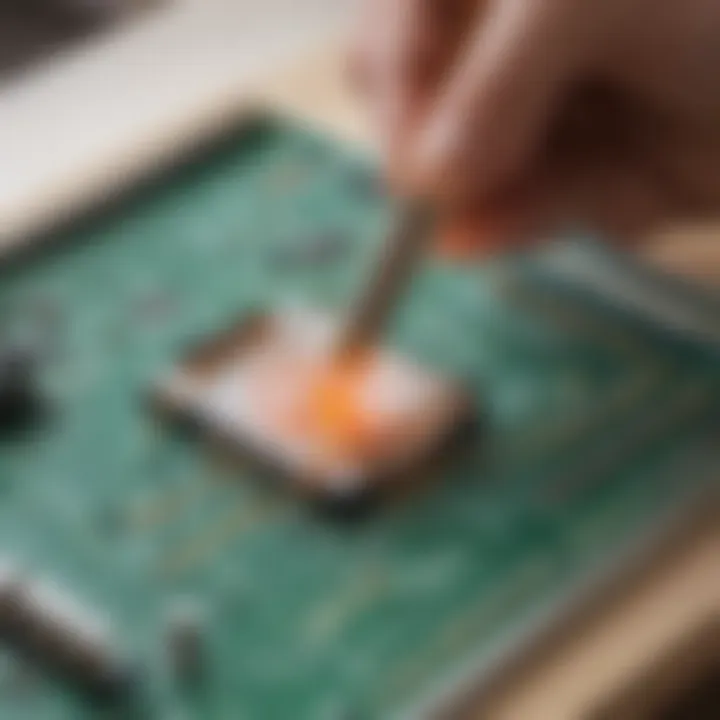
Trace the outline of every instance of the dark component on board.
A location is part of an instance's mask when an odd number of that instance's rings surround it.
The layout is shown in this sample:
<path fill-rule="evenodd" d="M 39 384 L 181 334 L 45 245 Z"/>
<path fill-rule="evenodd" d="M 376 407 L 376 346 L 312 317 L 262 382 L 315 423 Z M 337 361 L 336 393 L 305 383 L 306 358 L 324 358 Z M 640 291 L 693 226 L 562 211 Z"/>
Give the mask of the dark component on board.
<path fill-rule="evenodd" d="M 133 697 L 137 679 L 132 667 L 119 652 L 110 636 L 91 614 L 75 603 L 70 597 L 53 586 L 29 579 L 22 572 L 7 566 L 0 574 L 0 640 L 28 661 L 49 674 L 68 683 L 90 701 L 99 705 L 116 705 L 124 703 Z"/>
<path fill-rule="evenodd" d="M 34 422 L 41 413 L 42 407 L 41 395 L 38 384 L 36 359 L 31 351 L 18 347 L 0 348 L 0 432 L 10 432 L 25 428 Z"/>

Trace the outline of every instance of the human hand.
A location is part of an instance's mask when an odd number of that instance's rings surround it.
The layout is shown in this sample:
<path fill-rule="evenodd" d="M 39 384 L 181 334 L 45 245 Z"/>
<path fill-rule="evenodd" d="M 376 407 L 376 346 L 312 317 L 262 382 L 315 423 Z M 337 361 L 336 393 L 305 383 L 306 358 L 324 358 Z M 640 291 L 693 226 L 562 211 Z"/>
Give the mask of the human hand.
<path fill-rule="evenodd" d="M 484 0 L 369 0 L 359 44 L 357 68 L 384 147 L 390 177 L 402 190 L 410 187 L 432 193 L 451 212 L 454 230 L 474 247 L 526 240 L 567 225 L 597 229 L 619 239 L 633 240 L 659 225 L 678 220 L 705 218 L 720 214 L 720 2 L 715 0 Z"/>

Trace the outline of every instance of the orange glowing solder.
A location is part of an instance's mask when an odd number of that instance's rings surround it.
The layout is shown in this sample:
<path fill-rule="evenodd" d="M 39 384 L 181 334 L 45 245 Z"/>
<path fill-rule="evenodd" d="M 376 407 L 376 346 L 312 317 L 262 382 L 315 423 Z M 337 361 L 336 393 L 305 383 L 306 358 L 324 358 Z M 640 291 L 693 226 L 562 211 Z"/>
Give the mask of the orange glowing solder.
<path fill-rule="evenodd" d="M 411 276 L 424 244 L 425 214 L 414 208 L 406 211 L 390 239 L 367 288 L 343 324 L 315 311 L 289 312 L 252 318 L 214 339 L 184 360 L 161 384 L 159 396 L 164 407 L 194 419 L 196 423 L 252 455 L 264 466 L 288 478 L 292 486 L 325 506 L 346 511 L 368 506 L 370 501 L 420 480 L 428 460 L 438 457 L 472 420 L 474 414 L 466 392 L 460 385 L 379 344 L 383 324 Z"/>

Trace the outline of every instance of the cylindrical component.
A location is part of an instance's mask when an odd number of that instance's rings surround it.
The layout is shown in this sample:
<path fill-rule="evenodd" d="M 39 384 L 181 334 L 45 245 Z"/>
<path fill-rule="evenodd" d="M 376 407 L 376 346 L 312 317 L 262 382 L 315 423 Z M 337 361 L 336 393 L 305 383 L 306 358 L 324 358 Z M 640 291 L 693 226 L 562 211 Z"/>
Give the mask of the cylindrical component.
<path fill-rule="evenodd" d="M 29 580 L 20 573 L 5 567 L 0 573 L 0 638 L 34 662 L 75 685 L 96 700 L 103 701 L 123 700 L 131 690 L 132 678 L 127 664 L 117 651 L 104 627 L 69 598 L 52 586 Z"/>
<path fill-rule="evenodd" d="M 168 660 L 173 676 L 183 684 L 193 684 L 198 682 L 203 678 L 205 667 L 205 618 L 201 607 L 196 603 L 189 601 L 178 601 L 168 612 L 166 631 L 166 640 Z"/>

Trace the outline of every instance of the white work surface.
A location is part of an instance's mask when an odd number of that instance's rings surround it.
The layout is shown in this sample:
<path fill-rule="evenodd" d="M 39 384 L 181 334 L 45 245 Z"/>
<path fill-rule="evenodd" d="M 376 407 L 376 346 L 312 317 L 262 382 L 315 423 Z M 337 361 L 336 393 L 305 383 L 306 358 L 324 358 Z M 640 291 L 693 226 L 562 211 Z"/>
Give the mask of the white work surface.
<path fill-rule="evenodd" d="M 157 4 L 117 30 L 94 37 L 60 57 L 56 56 L 0 88 L 0 244 L 11 242 L 94 200 L 112 187 L 124 183 L 143 170 L 174 155 L 179 145 L 196 136 L 211 134 L 235 117 L 239 106 L 248 101 L 261 74 L 331 36 L 350 21 L 352 0 L 158 0 Z"/>

